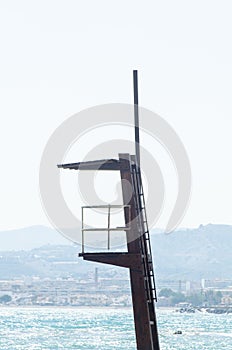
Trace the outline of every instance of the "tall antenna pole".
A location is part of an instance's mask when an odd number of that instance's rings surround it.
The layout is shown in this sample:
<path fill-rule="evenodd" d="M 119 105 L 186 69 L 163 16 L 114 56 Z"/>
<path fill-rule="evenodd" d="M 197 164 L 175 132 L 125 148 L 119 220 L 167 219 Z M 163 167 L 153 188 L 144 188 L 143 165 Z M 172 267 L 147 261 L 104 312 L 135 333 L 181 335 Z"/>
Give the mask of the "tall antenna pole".
<path fill-rule="evenodd" d="M 134 97 L 134 115 L 135 133 L 135 151 L 137 163 L 140 168 L 140 147 L 139 142 L 140 144 L 139 129 L 139 120 L 138 101 L 138 74 L 137 70 L 133 70 L 133 79 Z"/>

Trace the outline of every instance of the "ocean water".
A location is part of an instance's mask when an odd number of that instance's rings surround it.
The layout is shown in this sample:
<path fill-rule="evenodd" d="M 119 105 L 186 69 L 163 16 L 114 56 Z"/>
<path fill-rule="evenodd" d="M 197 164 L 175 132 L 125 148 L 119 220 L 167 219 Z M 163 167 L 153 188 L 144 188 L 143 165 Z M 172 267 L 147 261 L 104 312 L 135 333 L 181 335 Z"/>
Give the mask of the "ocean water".
<path fill-rule="evenodd" d="M 136 350 L 132 311 L 133 310 L 124 308 L 43 308 L 0 307 L 0 350 L 15 350 L 28 349 L 32 350 L 47 349 L 52 349 L 107 350 L 119 349 Z M 200 350 L 206 349 L 211 350 L 232 349 L 232 314 L 228 315 L 220 315 L 196 313 L 194 314 L 180 314 L 170 310 L 165 310 L 157 309 L 161 350 L 178 350 L 182 349 L 189 350 L 191 349 Z M 173 333 L 178 330 L 182 330 L 183 335 L 174 335 Z"/>

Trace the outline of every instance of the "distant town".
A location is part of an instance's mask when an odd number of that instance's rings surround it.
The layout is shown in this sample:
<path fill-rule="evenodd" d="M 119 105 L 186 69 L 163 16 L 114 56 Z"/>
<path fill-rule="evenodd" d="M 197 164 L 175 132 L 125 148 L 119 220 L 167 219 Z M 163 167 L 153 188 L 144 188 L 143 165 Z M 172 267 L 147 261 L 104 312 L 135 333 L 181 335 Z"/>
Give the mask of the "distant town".
<path fill-rule="evenodd" d="M 57 246 L 50 245 L 28 251 L 5 251 L 0 253 L 1 278 L 0 283 L 0 306 L 8 306 L 109 306 L 126 307 L 131 306 L 131 300 L 128 270 L 105 265 L 88 263 L 77 257 L 77 250 L 75 246 Z M 199 307 L 232 310 L 232 279 L 208 279 L 207 277 L 197 280 L 173 279 L 157 278 L 158 307 L 175 307 L 187 312 Z"/>
<path fill-rule="evenodd" d="M 52 278 L 41 278 L 37 276 L 29 277 L 25 277 L 20 279 L 0 280 L 0 305 L 23 306 L 117 306 L 126 307 L 131 305 L 131 299 L 128 278 L 122 279 L 109 277 L 101 278 L 98 277 L 98 268 L 95 268 L 92 280 L 89 278 L 77 280 L 71 277 L 50 279 Z M 178 286 L 178 281 L 159 281 L 159 285 L 164 288 L 158 290 L 158 307 L 181 307 L 185 306 L 202 307 L 211 307 L 218 306 L 232 308 L 232 281 L 221 281 L 207 281 L 207 285 L 199 286 L 197 282 L 186 282 L 183 287 L 180 281 Z"/>

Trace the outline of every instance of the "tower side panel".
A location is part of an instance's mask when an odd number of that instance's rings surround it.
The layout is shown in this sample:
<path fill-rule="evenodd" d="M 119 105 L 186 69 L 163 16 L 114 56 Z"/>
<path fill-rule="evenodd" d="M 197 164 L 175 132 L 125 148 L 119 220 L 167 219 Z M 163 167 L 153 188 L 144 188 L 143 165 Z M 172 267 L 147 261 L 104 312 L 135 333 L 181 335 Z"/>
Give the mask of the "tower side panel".
<path fill-rule="evenodd" d="M 130 157 L 129 154 L 121 154 L 119 155 L 121 167 L 120 171 L 121 177 L 123 200 L 125 205 L 129 204 L 131 207 L 131 217 L 129 218 L 128 214 L 125 210 L 125 221 L 126 225 L 129 224 L 129 219 L 131 218 L 130 230 L 127 231 L 127 245 L 129 253 L 133 253 L 140 254 L 141 258 L 141 267 L 140 271 L 130 268 L 130 274 L 131 288 L 133 307 L 135 328 L 137 345 L 137 350 L 154 350 L 151 331 L 149 313 L 146 297 L 146 293 L 144 281 L 142 261 L 142 256 L 140 246 L 140 240 L 138 227 L 136 224 L 136 213 L 134 193 L 133 188 Z"/>

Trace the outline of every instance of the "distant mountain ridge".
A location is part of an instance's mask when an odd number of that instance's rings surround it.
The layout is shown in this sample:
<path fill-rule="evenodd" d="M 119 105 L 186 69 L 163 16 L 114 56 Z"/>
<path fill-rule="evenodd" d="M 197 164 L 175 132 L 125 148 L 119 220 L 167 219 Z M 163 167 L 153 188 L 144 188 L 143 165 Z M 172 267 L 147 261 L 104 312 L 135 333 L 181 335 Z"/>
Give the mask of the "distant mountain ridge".
<path fill-rule="evenodd" d="M 228 225 L 221 225 L 209 224 L 205 226 L 201 225 L 196 229 L 188 229 L 176 231 L 168 235 L 162 234 L 152 235 L 152 246 L 157 275 L 166 276 L 166 278 L 181 279 L 188 279 L 190 275 L 192 279 L 200 279 L 198 278 L 212 279 L 216 278 L 223 279 L 225 278 L 232 279 L 232 226 Z"/>
<path fill-rule="evenodd" d="M 180 229 L 168 235 L 163 233 L 151 232 L 151 239 L 156 276 L 161 279 L 167 279 L 196 280 L 201 278 L 210 279 L 232 279 L 232 261 L 231 257 L 232 247 L 232 226 L 228 225 L 218 225 L 210 224 L 194 229 Z M 62 273 L 72 273 L 78 269 L 69 263 L 78 264 L 83 272 L 98 266 L 103 269 L 103 265 L 96 265 L 86 262 L 82 263 L 82 259 L 78 258 L 78 253 L 80 250 L 80 246 L 75 246 L 54 229 L 42 226 L 34 226 L 22 229 L 0 232 L 0 249 L 2 257 L 11 256 L 8 260 L 4 258 L 0 261 L 0 269 L 6 271 L 5 276 L 7 279 L 7 270 L 11 276 L 28 275 L 36 274 L 45 276 L 54 273 L 53 266 L 56 266 L 56 272 L 58 273 L 57 265 L 62 255 L 62 262 L 68 261 L 62 265 Z M 14 256 L 22 256 L 19 266 L 14 265 L 15 272 L 12 271 L 13 265 L 6 262 L 10 259 L 14 260 Z M 49 261 L 51 255 L 55 256 L 54 261 Z M 21 251 L 20 255 L 16 251 Z M 8 255 L 7 251 L 11 251 Z"/>
<path fill-rule="evenodd" d="M 30 250 L 45 245 L 50 244 L 55 245 L 66 244 L 70 245 L 72 243 L 58 232 L 55 229 L 40 225 L 33 226 L 17 229 L 4 231 L 0 231 L 0 251 L 13 250 Z"/>

